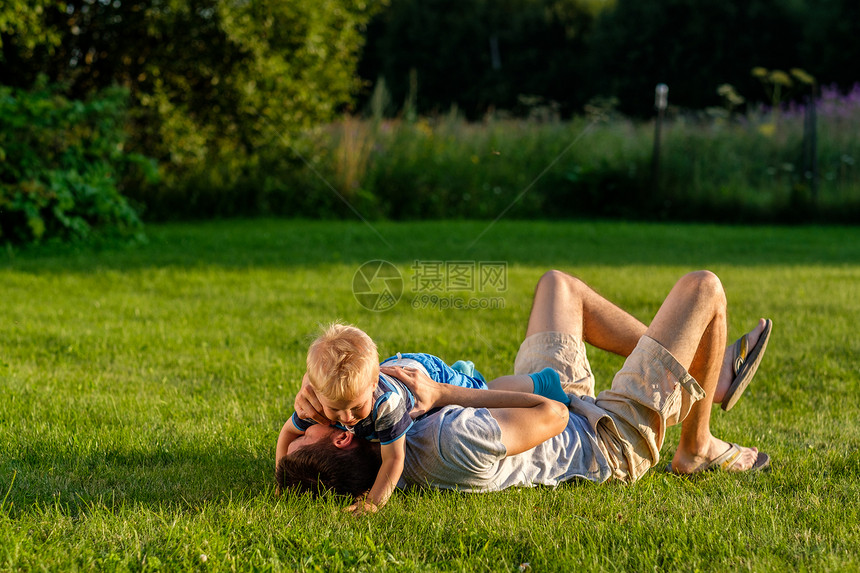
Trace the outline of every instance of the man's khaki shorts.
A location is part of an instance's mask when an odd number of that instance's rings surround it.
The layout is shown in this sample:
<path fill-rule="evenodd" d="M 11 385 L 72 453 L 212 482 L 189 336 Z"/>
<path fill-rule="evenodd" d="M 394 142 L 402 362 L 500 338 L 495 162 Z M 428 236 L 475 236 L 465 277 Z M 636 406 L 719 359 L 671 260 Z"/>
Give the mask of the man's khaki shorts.
<path fill-rule="evenodd" d="M 537 372 L 549 366 L 558 372 L 564 390 L 579 397 L 586 396 L 594 397 L 594 377 L 586 355 L 586 346 L 579 338 L 563 332 L 542 332 L 527 337 L 521 345 L 515 360 L 515 374 L 527 374 Z"/>
<path fill-rule="evenodd" d="M 565 333 L 555 332 L 541 332 L 528 337 L 521 346 L 515 362 L 515 373 L 522 374 L 538 371 L 548 366 L 557 370 L 565 390 L 582 401 L 571 405 L 572 411 L 588 418 L 601 441 L 609 463 L 615 467 L 615 477 L 632 483 L 658 462 L 667 427 L 681 422 L 689 414 L 692 403 L 706 396 L 700 385 L 674 357 L 671 353 L 652 338 L 643 336 L 614 379 L 610 389 L 602 392 L 594 399 L 594 378 L 587 360 L 585 345 L 581 339 Z"/>

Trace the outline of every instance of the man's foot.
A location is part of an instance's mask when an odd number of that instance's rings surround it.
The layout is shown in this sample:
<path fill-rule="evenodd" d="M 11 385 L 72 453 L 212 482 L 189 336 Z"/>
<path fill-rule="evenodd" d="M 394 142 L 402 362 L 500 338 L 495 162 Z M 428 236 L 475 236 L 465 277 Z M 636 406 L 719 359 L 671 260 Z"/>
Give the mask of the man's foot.
<path fill-rule="evenodd" d="M 772 329 L 772 321 L 761 318 L 753 330 L 728 347 L 725 354 L 718 383 L 714 396 L 714 403 L 721 403 L 724 410 L 729 410 L 736 403 L 756 372 L 762 357 Z M 746 338 L 745 348 L 743 344 L 744 338 Z"/>
<path fill-rule="evenodd" d="M 758 451 L 756 447 L 747 448 L 720 440 L 712 437 L 707 452 L 703 455 L 692 455 L 679 449 L 674 456 L 671 466 L 671 471 L 676 474 L 685 475 L 696 474 L 708 471 L 721 470 L 729 472 L 760 471 L 769 469 L 770 459 L 768 455 Z"/>

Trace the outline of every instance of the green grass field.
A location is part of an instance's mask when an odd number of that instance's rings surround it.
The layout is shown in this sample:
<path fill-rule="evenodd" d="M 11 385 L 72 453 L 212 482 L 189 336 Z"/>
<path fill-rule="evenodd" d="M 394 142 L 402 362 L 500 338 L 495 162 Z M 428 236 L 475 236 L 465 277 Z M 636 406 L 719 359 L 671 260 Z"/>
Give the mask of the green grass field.
<path fill-rule="evenodd" d="M 860 376 L 856 357 L 860 354 L 860 228 L 734 227 L 591 223 L 480 222 L 374 223 L 255 221 L 150 226 L 148 245 L 121 248 L 42 250 L 0 253 L 0 570 L 487 570 L 491 571 L 656 570 L 857 571 L 860 567 Z M 396 494 L 380 514 L 356 519 L 342 512 L 343 499 L 277 498 L 273 478 L 273 447 L 303 373 L 306 348 L 319 324 L 339 318 L 357 324 L 376 338 L 383 358 L 399 350 L 432 352 L 449 361 L 469 357 L 490 377 L 509 372 L 525 327 L 534 283 L 550 267 L 572 272 L 647 322 L 679 275 L 703 267 L 719 273 L 728 294 L 732 341 L 764 315 L 774 319 L 775 331 L 758 377 L 734 411 L 714 413 L 714 432 L 729 440 L 760 447 L 772 456 L 773 472 L 760 475 L 713 474 L 685 480 L 655 469 L 634 486 L 573 484 L 554 489 L 521 489 L 483 496 L 431 491 Z M 502 308 L 470 310 L 414 308 L 428 291 L 415 282 L 434 262 L 505 262 L 506 290 L 467 288 L 439 293 L 445 300 L 500 299 Z M 385 313 L 365 310 L 352 294 L 352 278 L 362 263 L 376 258 L 396 263 L 404 281 L 401 301 Z M 595 350 L 591 355 L 600 390 L 607 387 L 621 360 Z M 670 459 L 679 432 L 672 428 L 662 454 Z"/>

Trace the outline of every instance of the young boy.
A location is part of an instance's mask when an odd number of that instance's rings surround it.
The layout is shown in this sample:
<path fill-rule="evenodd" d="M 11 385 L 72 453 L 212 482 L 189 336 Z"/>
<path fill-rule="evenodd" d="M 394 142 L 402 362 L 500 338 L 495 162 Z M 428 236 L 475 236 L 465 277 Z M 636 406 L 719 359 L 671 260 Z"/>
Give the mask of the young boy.
<path fill-rule="evenodd" d="M 413 423 L 411 413 L 415 405 L 415 397 L 399 380 L 380 372 L 376 345 L 368 335 L 356 327 L 336 323 L 329 326 L 322 335 L 313 342 L 308 352 L 306 376 L 323 408 L 323 414 L 331 421 L 359 437 L 380 442 L 382 463 L 374 484 L 364 499 L 359 499 L 347 509 L 354 513 L 374 512 L 385 504 L 401 476 L 405 457 L 404 436 Z M 385 366 L 398 366 L 423 370 L 433 381 L 471 388 L 532 392 L 567 404 L 569 399 L 562 389 L 557 372 L 548 368 L 536 374 L 500 377 L 486 384 L 479 372 L 470 376 L 454 369 L 435 356 L 419 353 L 399 354 L 381 363 Z M 302 444 L 302 435 L 317 422 L 301 419 L 294 412 L 281 431 L 277 446 L 276 461 Z M 465 363 L 463 370 L 472 371 L 471 363 Z"/>

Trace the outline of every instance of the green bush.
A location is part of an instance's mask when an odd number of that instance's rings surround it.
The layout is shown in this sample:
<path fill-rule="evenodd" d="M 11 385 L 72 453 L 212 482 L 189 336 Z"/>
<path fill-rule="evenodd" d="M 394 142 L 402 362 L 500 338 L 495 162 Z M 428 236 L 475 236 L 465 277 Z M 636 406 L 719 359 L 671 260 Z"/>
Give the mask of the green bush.
<path fill-rule="evenodd" d="M 369 18 L 387 1 L 335 0 L 321 2 L 301 0 L 261 0 L 230 2 L 218 0 L 130 0 L 114 1 L 66 0 L 62 2 L 13 0 L 12 4 L 0 2 L 0 75 L 8 85 L 28 88 L 40 73 L 64 87 L 63 94 L 76 99 L 88 97 L 117 84 L 128 88 L 127 149 L 158 159 L 163 188 L 134 188 L 135 196 L 158 211 L 166 201 L 177 200 L 179 211 L 201 217 L 217 214 L 241 215 L 256 207 L 254 197 L 236 212 L 223 196 L 244 187 L 249 172 L 266 161 L 258 152 L 294 140 L 300 131 L 334 120 L 362 87 L 355 70 L 364 39 L 362 32 Z M 159 218 L 174 215 L 169 211 L 155 213 Z"/>
<path fill-rule="evenodd" d="M 123 152 L 126 91 L 118 89 L 106 90 L 85 101 L 67 99 L 40 81 L 32 91 L 0 86 L 0 243 L 36 243 L 49 239 L 90 239 L 96 236 L 139 236 L 142 225 L 137 213 L 122 195 L 118 187 L 123 176 L 137 170 L 141 179 L 152 180 L 156 174 L 154 165 L 147 158 Z"/>

